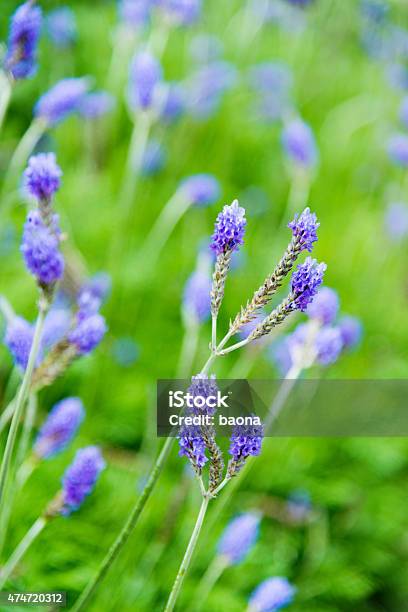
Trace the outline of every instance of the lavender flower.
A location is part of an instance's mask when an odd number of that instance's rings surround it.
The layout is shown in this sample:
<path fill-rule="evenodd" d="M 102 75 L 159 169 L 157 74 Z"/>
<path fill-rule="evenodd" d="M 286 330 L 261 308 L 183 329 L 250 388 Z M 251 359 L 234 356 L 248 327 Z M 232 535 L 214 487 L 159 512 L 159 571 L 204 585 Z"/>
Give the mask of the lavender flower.
<path fill-rule="evenodd" d="M 130 26 L 137 28 L 144 26 L 149 22 L 151 9 L 153 4 L 152 0 L 121 0 L 119 3 L 119 11 L 121 19 Z"/>
<path fill-rule="evenodd" d="M 229 523 L 224 531 L 218 544 L 218 554 L 223 556 L 227 560 L 229 565 L 236 565 L 243 561 L 257 540 L 259 535 L 259 529 L 260 517 L 258 513 L 249 512 L 240 515 L 235 518 Z"/>
<path fill-rule="evenodd" d="M 404 167 L 408 167 L 408 136 L 402 133 L 398 133 L 391 137 L 388 143 L 388 153 L 392 161 L 398 165 Z"/>
<path fill-rule="evenodd" d="M 201 0 L 158 0 L 158 3 L 172 22 L 178 25 L 183 25 L 187 26 L 193 24 L 199 18 L 201 10 Z"/>
<path fill-rule="evenodd" d="M 75 43 L 77 36 L 77 30 L 75 16 L 72 10 L 68 6 L 64 6 L 50 11 L 46 17 L 46 26 L 49 37 L 56 46 L 62 48 L 66 48 Z"/>
<path fill-rule="evenodd" d="M 228 473 L 230 477 L 234 476 L 241 470 L 245 463 L 246 459 L 250 456 L 256 456 L 260 454 L 264 433 L 262 425 L 245 425 L 234 427 L 230 441 L 229 453 L 232 457 L 228 467 Z"/>
<path fill-rule="evenodd" d="M 32 325 L 23 318 L 18 315 L 11 320 L 7 326 L 4 342 L 13 357 L 15 364 L 24 370 L 26 369 L 34 335 L 34 329 Z M 40 358 L 39 356 L 37 362 Z"/>
<path fill-rule="evenodd" d="M 159 172 L 164 166 L 166 159 L 166 154 L 164 149 L 162 145 L 159 140 L 154 139 L 150 139 L 147 144 L 144 154 L 142 162 L 142 171 L 144 175 L 150 176 L 154 175 Z"/>
<path fill-rule="evenodd" d="M 313 248 L 313 243 L 317 241 L 317 230 L 320 224 L 317 220 L 316 214 L 310 212 L 310 208 L 308 206 L 300 215 L 296 214 L 293 221 L 288 224 L 288 226 L 292 231 L 293 236 L 296 241 L 297 251 L 304 250 L 311 252 Z"/>
<path fill-rule="evenodd" d="M 212 239 L 211 247 L 217 255 L 224 254 L 228 252 L 232 252 L 239 249 L 239 245 L 243 244 L 243 239 L 245 231 L 246 222 L 245 215 L 245 209 L 239 206 L 238 200 L 234 200 L 231 205 L 225 205 L 222 211 L 217 217 L 215 225 L 215 230 Z"/>
<path fill-rule="evenodd" d="M 99 299 L 101 303 L 106 300 L 111 290 L 111 286 L 112 284 L 110 275 L 106 272 L 101 271 L 97 273 L 88 280 L 83 287 L 81 291 L 87 291 L 91 292 L 94 297 Z"/>
<path fill-rule="evenodd" d="M 162 78 L 162 70 L 160 64 L 150 53 L 145 51 L 136 55 L 132 61 L 130 69 L 129 90 L 129 100 L 133 109 L 147 110 L 152 107 L 157 89 L 157 87 Z"/>
<path fill-rule="evenodd" d="M 317 159 L 317 149 L 313 133 L 309 125 L 300 119 L 295 119 L 286 125 L 282 133 L 282 144 L 287 155 L 294 163 L 302 167 L 309 168 L 315 164 Z"/>
<path fill-rule="evenodd" d="M 289 337 L 284 337 L 278 342 L 273 344 L 269 347 L 268 354 L 279 372 L 280 376 L 285 377 L 289 371 L 293 364 L 292 356 L 289 345 Z"/>
<path fill-rule="evenodd" d="M 14 79 L 18 80 L 30 77 L 36 72 L 36 52 L 41 29 L 42 17 L 41 9 L 28 1 L 18 7 L 11 19 L 7 51 L 5 59 L 5 67 L 10 73 Z"/>
<path fill-rule="evenodd" d="M 166 84 L 163 88 L 161 96 L 160 113 L 160 118 L 167 123 L 172 123 L 176 121 L 181 117 L 185 110 L 186 102 L 186 94 L 184 86 L 182 84 L 175 82 L 166 83 Z"/>
<path fill-rule="evenodd" d="M 113 96 L 107 92 L 103 91 L 96 91 L 98 92 L 89 93 L 82 97 L 79 104 L 78 109 L 79 114 L 86 119 L 96 119 L 110 112 L 113 108 L 115 104 L 115 100 Z"/>
<path fill-rule="evenodd" d="M 178 437 L 180 449 L 179 452 L 179 456 L 184 456 L 188 458 L 194 468 L 198 473 L 202 469 L 208 460 L 208 458 L 205 453 L 206 448 L 200 428 L 198 426 L 188 425 L 190 426 L 183 425 L 180 429 Z"/>
<path fill-rule="evenodd" d="M 72 463 L 65 472 L 62 482 L 63 488 L 62 507 L 60 511 L 62 515 L 68 515 L 77 510 L 82 504 L 87 496 L 91 493 L 94 488 L 101 471 L 105 468 L 105 462 L 98 447 L 94 446 L 91 446 L 78 450 Z"/>
<path fill-rule="evenodd" d="M 319 330 L 316 337 L 315 344 L 317 356 L 317 361 L 321 364 L 326 366 L 335 362 L 339 356 L 343 348 L 343 342 L 341 333 L 338 328 L 326 326 Z"/>
<path fill-rule="evenodd" d="M 45 121 L 48 126 L 53 126 L 59 123 L 72 114 L 78 111 L 79 106 L 89 87 L 89 82 L 87 78 L 69 78 L 61 80 L 48 91 L 40 97 L 34 109 L 35 116 Z"/>
<path fill-rule="evenodd" d="M 99 314 L 92 314 L 84 318 L 80 317 L 76 326 L 73 331 L 69 334 L 68 338 L 69 342 L 75 346 L 79 354 L 83 355 L 89 353 L 97 347 L 97 346 L 102 340 L 107 330 L 105 320 L 103 316 Z"/>
<path fill-rule="evenodd" d="M 322 287 L 318 292 L 312 303 L 307 307 L 307 314 L 310 318 L 319 320 L 324 325 L 329 325 L 335 320 L 339 309 L 339 299 L 336 291 L 328 287 Z"/>
<path fill-rule="evenodd" d="M 215 375 L 208 376 L 204 374 L 199 374 L 192 377 L 192 382 L 188 389 L 188 393 L 193 397 L 198 398 L 207 398 L 213 395 L 217 395 L 219 390 L 215 379 Z M 211 416 L 215 414 L 217 408 L 204 405 L 203 407 L 197 408 L 195 407 L 191 408 L 191 413 L 196 415 L 203 414 L 209 415 Z"/>
<path fill-rule="evenodd" d="M 56 161 L 56 157 L 54 153 L 40 153 L 29 158 L 28 165 L 24 173 L 24 184 L 28 192 L 38 200 L 42 200 L 49 201 L 59 189 L 62 172 Z"/>
<path fill-rule="evenodd" d="M 71 314 L 69 310 L 59 307 L 53 307 L 48 313 L 45 319 L 41 344 L 45 350 L 49 349 L 66 337 L 71 325 Z"/>
<path fill-rule="evenodd" d="M 75 435 L 85 415 L 83 405 L 80 399 L 75 397 L 71 397 L 65 399 L 54 405 L 38 434 L 34 447 L 34 453 L 40 458 L 47 459 L 63 451 L 69 444 Z"/>
<path fill-rule="evenodd" d="M 218 180 L 213 175 L 207 174 L 196 174 L 198 175 L 193 175 L 183 180 L 179 187 L 179 191 L 183 193 L 187 199 L 197 206 L 206 206 L 211 204 L 220 198 L 220 186 Z"/>
<path fill-rule="evenodd" d="M 59 241 L 58 234 L 54 233 L 51 228 L 45 226 L 38 211 L 33 211 L 28 214 L 24 228 L 23 239 L 21 249 L 27 268 L 40 284 L 50 286 L 62 278 L 64 270 L 64 260 L 59 248 Z"/>
<path fill-rule="evenodd" d="M 286 95 L 292 86 L 293 82 L 293 76 L 289 67 L 283 62 L 274 62 L 269 61 L 256 64 L 249 69 L 249 83 L 255 90 L 267 93 L 272 93 L 277 96 Z"/>
<path fill-rule="evenodd" d="M 250 612 L 276 612 L 291 603 L 296 592 L 296 588 L 292 586 L 286 578 L 280 577 L 273 577 L 264 581 L 255 589 L 250 598 L 249 603 L 249 608 Z"/>
<path fill-rule="evenodd" d="M 408 204 L 400 202 L 396 202 L 389 205 L 387 208 L 385 216 L 385 224 L 387 232 L 390 238 L 394 240 L 400 240 L 408 236 Z"/>
<path fill-rule="evenodd" d="M 235 83 L 237 79 L 237 71 L 230 63 L 223 61 L 214 61 L 206 66 L 202 67 L 187 80 L 186 85 L 186 102 L 191 115 L 197 119 L 206 119 L 213 115 L 219 107 L 223 94 L 230 89 Z"/>
<path fill-rule="evenodd" d="M 344 316 L 339 322 L 339 330 L 341 335 L 344 348 L 352 348 L 358 344 L 361 338 L 362 332 L 362 326 L 360 321 L 356 317 L 348 316 Z"/>
<path fill-rule="evenodd" d="M 291 282 L 293 294 L 295 294 L 295 298 L 292 302 L 292 307 L 300 310 L 304 312 L 313 299 L 317 292 L 317 291 L 323 280 L 323 276 L 327 266 L 323 263 L 318 264 L 316 260 L 309 257 L 307 257 L 304 263 L 299 265 L 294 273 L 293 273 Z"/>
<path fill-rule="evenodd" d="M 208 274 L 200 270 L 196 270 L 189 278 L 185 286 L 183 298 L 183 309 L 187 316 L 200 323 L 206 321 L 210 315 L 210 302 L 211 280 Z"/>

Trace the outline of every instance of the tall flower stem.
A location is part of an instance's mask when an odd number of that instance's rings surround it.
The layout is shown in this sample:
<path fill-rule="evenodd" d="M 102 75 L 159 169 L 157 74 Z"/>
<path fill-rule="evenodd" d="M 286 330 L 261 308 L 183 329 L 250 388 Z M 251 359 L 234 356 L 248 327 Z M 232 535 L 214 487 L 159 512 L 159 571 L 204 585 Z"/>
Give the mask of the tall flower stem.
<path fill-rule="evenodd" d="M 26 534 L 12 554 L 11 556 L 0 572 L 0 589 L 1 589 L 13 571 L 32 543 L 42 531 L 48 521 L 45 517 L 41 516 L 35 522 Z"/>
<path fill-rule="evenodd" d="M 152 491 L 155 485 L 174 442 L 174 438 L 168 437 L 150 474 L 148 481 L 131 512 L 123 528 L 108 552 L 98 569 L 97 573 L 84 590 L 70 612 L 78 612 L 85 609 L 96 589 L 117 557 L 119 553 L 129 538 Z"/>
<path fill-rule="evenodd" d="M 217 555 L 209 565 L 200 582 L 195 597 L 195 604 L 190 608 L 195 612 L 199 612 L 203 607 L 211 591 L 223 572 L 228 566 L 228 559 L 222 555 Z"/>
<path fill-rule="evenodd" d="M 12 87 L 10 80 L 2 70 L 0 73 L 0 132 L 2 127 L 7 111 L 10 100 L 11 99 Z"/>
<path fill-rule="evenodd" d="M 196 547 L 199 535 L 201 530 L 208 506 L 209 500 L 210 499 L 207 495 L 203 497 L 202 502 L 195 526 L 192 533 L 184 556 L 174 583 L 168 600 L 165 608 L 165 612 L 171 612 L 174 608 L 184 580 L 190 565 L 193 554 Z"/>
<path fill-rule="evenodd" d="M 14 411 L 7 439 L 6 446 L 0 469 L 0 514 L 2 506 L 4 491 L 6 486 L 9 473 L 11 460 L 15 444 L 19 422 L 20 422 L 28 395 L 34 369 L 37 360 L 45 318 L 48 308 L 48 303 L 42 295 L 39 304 L 39 312 L 36 323 L 32 345 L 30 351 L 27 367 L 19 390 L 16 398 Z"/>
<path fill-rule="evenodd" d="M 177 369 L 177 378 L 181 379 L 186 377 L 191 368 L 195 355 L 197 347 L 199 335 L 199 324 L 195 321 L 186 323 L 184 336 L 180 353 L 179 362 Z"/>

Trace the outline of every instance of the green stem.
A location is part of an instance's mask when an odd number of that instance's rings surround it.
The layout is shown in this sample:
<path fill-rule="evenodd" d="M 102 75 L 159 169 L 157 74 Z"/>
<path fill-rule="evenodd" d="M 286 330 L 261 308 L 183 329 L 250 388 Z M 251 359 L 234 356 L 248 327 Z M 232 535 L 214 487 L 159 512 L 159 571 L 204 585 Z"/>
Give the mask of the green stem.
<path fill-rule="evenodd" d="M 11 99 L 12 87 L 10 80 L 2 70 L 0 73 L 0 132 L 2 127 L 7 111 L 10 100 Z"/>
<path fill-rule="evenodd" d="M 195 320 L 186 322 L 185 331 L 179 358 L 179 363 L 177 369 L 177 378 L 180 379 L 187 377 L 187 372 L 190 371 L 196 352 L 199 334 L 199 326 L 198 321 Z"/>
<path fill-rule="evenodd" d="M 0 513 L 1 511 L 4 491 L 7 481 L 10 469 L 10 463 L 15 444 L 18 427 L 20 421 L 23 413 L 25 403 L 27 399 L 34 369 L 39 351 L 45 316 L 48 309 L 48 303 L 42 298 L 40 298 L 39 311 L 35 328 L 34 335 L 27 366 L 15 403 L 15 407 L 7 439 L 6 446 L 0 469 Z"/>
<path fill-rule="evenodd" d="M 228 560 L 226 556 L 220 555 L 216 555 L 208 567 L 200 582 L 194 599 L 197 603 L 191 607 L 194 612 L 199 612 L 203 607 L 211 591 L 225 569 L 228 565 Z"/>
<path fill-rule="evenodd" d="M 92 595 L 106 574 L 130 536 L 136 524 L 155 485 L 174 442 L 174 438 L 168 437 L 154 466 L 150 474 L 148 481 L 131 512 L 123 528 L 106 555 L 95 576 L 89 583 L 73 607 L 71 612 L 78 612 L 86 607 L 89 602 Z"/>
<path fill-rule="evenodd" d="M 171 612 L 174 608 L 183 583 L 187 572 L 189 568 L 191 561 L 198 539 L 203 523 L 208 506 L 210 497 L 204 496 L 200 509 L 195 526 L 192 533 L 183 559 L 178 572 L 169 597 L 165 608 L 165 612 Z"/>
<path fill-rule="evenodd" d="M 1 589 L 21 559 L 32 543 L 43 529 L 47 522 L 46 518 L 41 515 L 35 522 L 26 534 L 12 554 L 11 556 L 0 572 L 0 589 Z"/>

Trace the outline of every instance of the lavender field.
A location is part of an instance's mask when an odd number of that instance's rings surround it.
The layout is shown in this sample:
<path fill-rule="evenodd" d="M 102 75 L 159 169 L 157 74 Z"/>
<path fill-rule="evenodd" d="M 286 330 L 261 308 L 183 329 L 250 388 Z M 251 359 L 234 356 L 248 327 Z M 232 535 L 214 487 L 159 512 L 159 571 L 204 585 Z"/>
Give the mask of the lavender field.
<path fill-rule="evenodd" d="M 284 608 L 296 612 L 402 612 L 408 609 L 408 522 L 406 504 L 408 481 L 408 431 L 394 426 L 394 436 L 371 435 L 351 423 L 331 435 L 274 436 L 276 423 L 295 393 L 313 411 L 313 399 L 298 390 L 338 383 L 393 381 L 403 389 L 408 372 L 408 6 L 401 0 L 101 0 L 97 1 L 2 0 L 0 18 L 0 610 L 25 610 L 30 601 L 17 593 L 64 593 L 69 611 L 274 612 Z M 187 380 L 192 397 L 216 397 L 222 379 L 272 382 L 277 388 L 261 425 L 235 426 L 228 437 L 221 437 L 212 426 L 182 425 L 172 437 L 157 437 L 157 380 Z M 31 609 L 56 610 L 61 604 L 54 594 L 31 601 Z M 218 411 L 208 408 L 186 412 L 214 417 Z M 335 401 L 328 391 L 326 413 L 329 422 Z M 385 412 L 388 398 L 377 392 Z"/>

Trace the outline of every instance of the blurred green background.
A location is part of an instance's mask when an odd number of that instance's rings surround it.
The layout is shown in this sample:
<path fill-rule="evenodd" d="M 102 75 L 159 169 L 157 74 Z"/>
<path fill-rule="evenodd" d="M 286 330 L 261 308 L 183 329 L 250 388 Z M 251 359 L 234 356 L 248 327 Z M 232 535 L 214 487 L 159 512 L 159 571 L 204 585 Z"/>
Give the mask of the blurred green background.
<path fill-rule="evenodd" d="M 15 502 L 5 559 L 59 487 L 60 476 L 79 446 L 99 443 L 109 464 L 94 492 L 77 514 L 53 521 L 20 563 L 11 587 L 21 591 L 67 590 L 70 603 L 80 593 L 120 528 L 161 446 L 155 435 L 155 380 L 175 376 L 184 332 L 180 305 L 184 284 L 196 265 L 197 250 L 210 235 L 219 207 L 237 197 L 248 212 L 247 236 L 240 265 L 231 273 L 220 319 L 222 329 L 272 268 L 288 243 L 286 207 L 291 182 L 280 143 L 281 124 L 256 120 L 251 105 L 254 97 L 244 78 L 249 67 L 261 61 L 282 60 L 293 70 L 295 107 L 314 130 L 320 156 L 308 202 L 321 221 L 315 256 L 328 264 L 326 284 L 339 292 L 342 311 L 360 317 L 365 330 L 361 345 L 324 371 L 316 367 L 307 373 L 308 377 L 359 378 L 405 378 L 408 373 L 407 242 L 393 242 L 384 231 L 384 213 L 388 201 L 407 198 L 406 170 L 394 166 L 387 157 L 386 140 L 398 128 L 398 110 L 402 93 L 390 87 L 383 64 L 368 56 L 361 43 L 362 20 L 359 1 L 317 0 L 302 13 L 303 29 L 264 25 L 248 45 L 240 34 L 243 2 L 205 0 L 202 18 L 193 27 L 172 29 L 162 62 L 166 80 L 183 79 L 194 69 L 189 47 L 197 33 L 210 33 L 221 38 L 224 58 L 234 64 L 240 77 L 212 118 L 199 122 L 185 115 L 175 126 L 156 126 L 153 131 L 167 148 L 167 164 L 157 176 L 141 178 L 123 241 L 124 259 L 109 269 L 108 249 L 118 223 L 117 204 L 132 126 L 124 100 L 125 80 L 114 93 L 118 97 L 115 111 L 100 122 L 97 133 L 90 133 L 76 116 L 50 131 L 42 148 L 55 151 L 65 176 L 56 202 L 63 227 L 83 257 L 90 275 L 102 269 L 113 273 L 113 292 L 104 308 L 110 332 L 93 356 L 78 361 L 60 381 L 41 393 L 38 426 L 54 402 L 67 395 L 80 395 L 88 413 L 74 444 L 58 458 L 42 463 Z M 287 576 L 299 589 L 290 610 L 325 612 L 344 610 L 401 612 L 408 609 L 408 520 L 407 516 L 408 444 L 404 439 L 356 439 L 267 439 L 257 464 L 225 508 L 214 502 L 180 599 L 180 609 L 193 609 L 195 589 L 215 550 L 218 537 L 230 518 L 240 511 L 259 509 L 264 513 L 259 541 L 243 564 L 226 571 L 208 599 L 207 611 L 244 611 L 248 595 L 262 579 L 275 575 Z M 91 610 L 150 610 L 162 608 L 185 549 L 200 501 L 196 485 L 175 449 L 132 539 L 97 593 Z M 78 40 L 70 49 L 56 50 L 46 35 L 41 38 L 38 75 L 16 87 L 0 142 L 0 171 L 4 173 L 9 157 L 31 120 L 33 104 L 60 77 L 92 75 L 96 88 L 106 88 L 117 14 L 114 2 L 70 2 L 77 20 Z M 154 272 L 140 284 L 136 249 L 182 178 L 197 172 L 213 172 L 222 186 L 222 199 L 209 208 L 191 208 L 169 238 Z M 20 204 L 0 228 L 0 292 L 10 300 L 16 312 L 32 320 L 35 316 L 36 287 L 25 270 L 18 250 L 25 210 Z M 313 519 L 300 524 L 288 521 L 285 501 L 295 490 L 307 491 L 314 509 Z M 248 374 L 253 378 L 278 378 L 278 373 L 264 351 L 253 358 Z M 210 327 L 204 324 L 191 374 L 196 373 L 207 358 Z M 117 362 L 118 339 L 135 341 L 137 358 L 126 365 Z M 252 359 L 237 352 L 218 361 L 214 369 L 218 377 L 228 377 L 239 359 Z M 4 392 L 13 362 L 4 347 L 0 348 L 0 391 Z M 1 1 L 0 38 L 6 39 L 9 16 L 19 3 Z M 408 26 L 408 10 L 402 1 L 389 4 L 393 22 Z M 97 167 L 92 160 L 92 138 L 101 142 Z M 63 4 L 43 1 L 44 11 Z"/>

